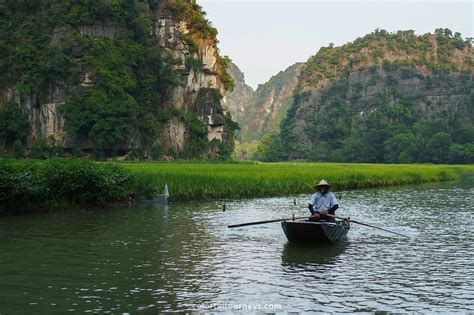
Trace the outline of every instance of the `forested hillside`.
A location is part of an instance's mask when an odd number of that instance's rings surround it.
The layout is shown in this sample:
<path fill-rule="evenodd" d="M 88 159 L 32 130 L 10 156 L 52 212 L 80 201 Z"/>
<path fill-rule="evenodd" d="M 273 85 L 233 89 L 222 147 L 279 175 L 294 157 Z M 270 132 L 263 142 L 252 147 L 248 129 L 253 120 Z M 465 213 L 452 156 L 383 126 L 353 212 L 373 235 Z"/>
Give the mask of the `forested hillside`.
<path fill-rule="evenodd" d="M 379 30 L 340 47 L 324 47 L 314 56 L 310 58 L 302 70 L 287 117 L 282 123 L 280 136 L 271 137 L 259 146 L 263 160 L 302 159 L 321 161 L 406 163 L 419 162 L 450 163 L 474 163 L 474 125 L 473 58 L 472 43 L 464 40 L 459 33 L 453 33 L 448 29 L 437 29 L 435 34 L 415 35 L 413 31 L 401 31 L 394 33 Z"/>

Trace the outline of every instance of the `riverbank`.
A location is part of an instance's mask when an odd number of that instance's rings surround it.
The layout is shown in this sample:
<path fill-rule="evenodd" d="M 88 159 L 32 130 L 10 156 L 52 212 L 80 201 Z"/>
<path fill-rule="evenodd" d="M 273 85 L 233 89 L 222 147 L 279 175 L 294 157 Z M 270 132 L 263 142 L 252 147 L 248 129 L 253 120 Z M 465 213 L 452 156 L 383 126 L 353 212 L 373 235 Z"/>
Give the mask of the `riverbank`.
<path fill-rule="evenodd" d="M 334 190 L 380 187 L 441 181 L 455 180 L 464 172 L 474 172 L 474 165 L 447 165 L 413 164 L 406 165 L 394 164 L 357 164 L 288 162 L 284 163 L 216 163 L 182 162 L 148 163 L 124 162 L 119 164 L 132 174 L 153 185 L 160 192 L 166 183 L 170 191 L 170 201 L 181 201 L 262 197 L 293 195 L 312 192 L 314 183 L 322 179 L 329 181 L 333 186 Z"/>
<path fill-rule="evenodd" d="M 50 210 L 60 210 L 80 208 L 106 208 L 128 203 L 139 197 L 152 197 L 155 193 L 154 185 L 146 181 L 148 177 L 131 175 L 119 165 L 108 163 L 97 163 L 84 159 L 66 159 L 56 158 L 48 160 L 26 160 L 0 159 L 0 215 L 21 214 L 42 212 Z"/>
<path fill-rule="evenodd" d="M 314 183 L 322 179 L 329 181 L 335 190 L 342 190 L 456 180 L 463 172 L 474 172 L 474 165 L 392 165 L 368 164 L 304 163 L 262 163 L 246 162 L 224 163 L 196 162 L 169 162 L 151 163 L 125 162 L 99 163 L 83 159 L 57 159 L 46 160 L 22 160 L 0 159 L 0 214 L 19 214 L 43 212 L 50 210 L 62 210 L 82 208 L 90 209 L 114 207 L 133 203 L 137 198 L 150 198 L 162 191 L 164 186 L 168 185 L 172 201 L 199 201 L 206 200 L 280 196 L 291 196 L 312 192 Z"/>

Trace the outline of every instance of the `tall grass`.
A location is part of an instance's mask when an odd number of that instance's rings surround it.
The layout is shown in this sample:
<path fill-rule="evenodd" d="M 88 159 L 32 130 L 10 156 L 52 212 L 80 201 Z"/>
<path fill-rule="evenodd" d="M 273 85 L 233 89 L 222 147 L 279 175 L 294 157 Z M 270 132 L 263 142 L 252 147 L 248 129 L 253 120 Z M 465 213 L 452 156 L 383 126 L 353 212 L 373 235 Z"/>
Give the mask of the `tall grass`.
<path fill-rule="evenodd" d="M 216 164 L 202 163 L 119 163 L 127 170 L 160 190 L 167 183 L 170 190 L 171 200 L 198 200 L 230 198 L 276 196 L 291 195 L 312 192 L 314 183 L 322 179 L 329 181 L 332 185 L 334 190 L 387 186 L 451 180 L 458 178 L 464 171 L 474 171 L 474 165 L 463 166 L 441 165 L 391 165 L 367 164 L 302 163 L 220 163 Z"/>

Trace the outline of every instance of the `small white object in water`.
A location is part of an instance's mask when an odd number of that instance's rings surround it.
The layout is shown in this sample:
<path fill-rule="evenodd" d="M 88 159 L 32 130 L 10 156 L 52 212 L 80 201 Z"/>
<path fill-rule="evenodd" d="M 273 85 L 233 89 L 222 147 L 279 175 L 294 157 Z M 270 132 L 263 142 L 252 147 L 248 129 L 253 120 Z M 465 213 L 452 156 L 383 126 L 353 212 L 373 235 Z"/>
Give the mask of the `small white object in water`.
<path fill-rule="evenodd" d="M 163 194 L 166 199 L 170 198 L 169 197 L 169 192 L 167 184 L 165 184 Z"/>

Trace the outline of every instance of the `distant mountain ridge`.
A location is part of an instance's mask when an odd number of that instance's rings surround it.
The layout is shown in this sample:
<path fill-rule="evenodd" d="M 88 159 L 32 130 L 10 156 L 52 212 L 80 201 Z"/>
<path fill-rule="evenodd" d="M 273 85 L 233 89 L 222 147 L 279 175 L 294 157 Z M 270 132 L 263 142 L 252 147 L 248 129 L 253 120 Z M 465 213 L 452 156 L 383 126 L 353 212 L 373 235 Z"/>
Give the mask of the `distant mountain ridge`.
<path fill-rule="evenodd" d="M 259 85 L 255 91 L 245 83 L 245 78 L 242 72 L 235 64 L 231 63 L 228 72 L 234 80 L 235 84 L 234 90 L 225 95 L 225 103 L 227 108 L 239 124 L 241 129 L 239 139 L 244 142 L 249 142 L 269 133 L 279 133 L 281 120 L 286 116 L 286 113 L 292 102 L 292 94 L 298 82 L 298 78 L 303 65 L 302 63 L 297 63 L 280 72 L 272 77 L 268 82 Z"/>

